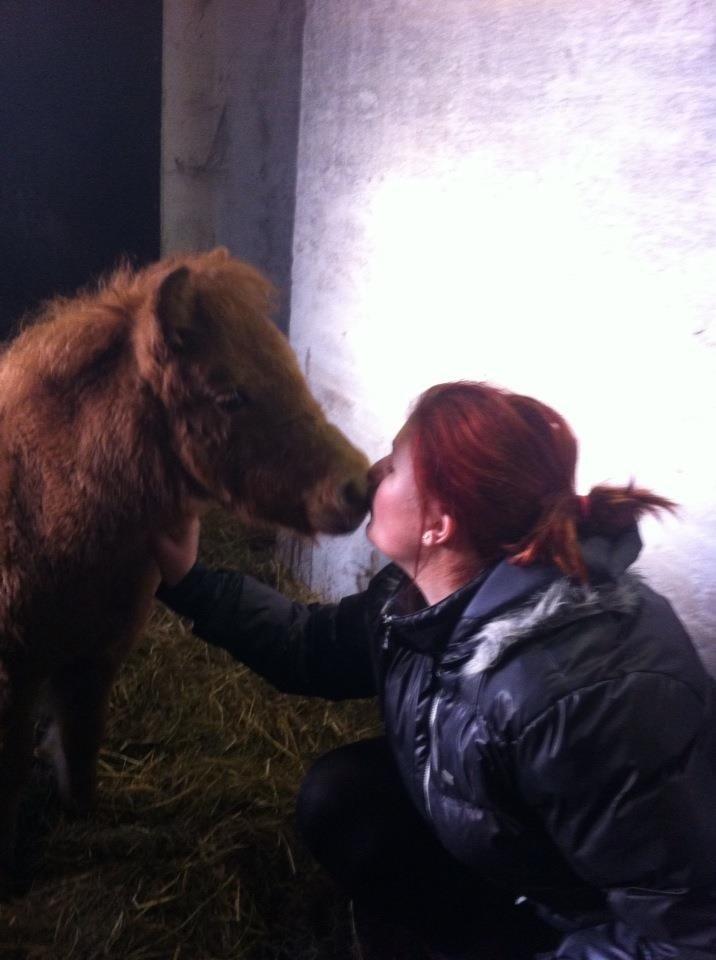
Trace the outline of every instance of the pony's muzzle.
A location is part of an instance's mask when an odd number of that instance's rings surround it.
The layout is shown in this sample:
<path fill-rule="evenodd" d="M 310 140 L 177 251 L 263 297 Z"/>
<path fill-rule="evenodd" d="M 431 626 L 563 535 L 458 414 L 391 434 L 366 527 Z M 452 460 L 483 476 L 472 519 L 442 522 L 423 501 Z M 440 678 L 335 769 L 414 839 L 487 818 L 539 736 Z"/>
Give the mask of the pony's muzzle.
<path fill-rule="evenodd" d="M 337 534 L 350 532 L 357 528 L 364 518 L 370 505 L 367 471 L 363 471 L 337 483 L 327 483 L 323 489 L 323 494 L 309 509 L 309 523 L 318 532 Z"/>

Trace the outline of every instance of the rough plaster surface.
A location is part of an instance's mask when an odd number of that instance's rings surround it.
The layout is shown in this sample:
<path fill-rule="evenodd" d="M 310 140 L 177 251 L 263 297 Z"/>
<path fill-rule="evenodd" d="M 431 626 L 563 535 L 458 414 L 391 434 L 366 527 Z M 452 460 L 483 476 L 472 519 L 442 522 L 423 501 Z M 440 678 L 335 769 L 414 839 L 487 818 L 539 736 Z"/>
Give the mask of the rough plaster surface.
<path fill-rule="evenodd" d="M 225 243 L 233 253 L 261 267 L 279 288 L 281 308 L 277 320 L 285 330 L 288 322 L 300 89 L 301 49 L 305 8 L 301 0 L 164 0 L 164 98 L 162 144 L 162 249 L 166 252 L 179 249 L 205 249 Z"/>
<path fill-rule="evenodd" d="M 569 418 L 582 442 L 581 491 L 596 482 L 636 479 L 683 503 L 681 521 L 645 525 L 644 572 L 672 599 L 712 665 L 716 665 L 716 486 L 713 450 L 716 330 L 712 317 L 716 271 L 714 1 L 702 0 L 443 0 L 439 4 L 422 0 L 307 0 L 293 267 L 291 337 L 317 395 L 334 419 L 374 457 L 383 453 L 414 395 L 433 381 L 463 377 L 491 380 L 550 401 Z M 350 538 L 295 548 L 297 566 L 316 589 L 335 597 L 357 589 L 380 562 L 359 533 Z"/>

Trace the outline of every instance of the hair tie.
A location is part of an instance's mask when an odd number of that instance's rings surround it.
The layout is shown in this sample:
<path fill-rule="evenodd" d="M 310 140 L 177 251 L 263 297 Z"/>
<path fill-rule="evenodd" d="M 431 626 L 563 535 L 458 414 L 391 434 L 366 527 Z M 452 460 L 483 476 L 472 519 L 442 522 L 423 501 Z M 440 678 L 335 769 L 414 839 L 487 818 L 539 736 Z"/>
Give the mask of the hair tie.
<path fill-rule="evenodd" d="M 591 503 L 589 495 L 577 495 L 576 499 L 577 499 L 579 511 L 582 520 L 586 521 L 589 517 L 591 509 Z"/>

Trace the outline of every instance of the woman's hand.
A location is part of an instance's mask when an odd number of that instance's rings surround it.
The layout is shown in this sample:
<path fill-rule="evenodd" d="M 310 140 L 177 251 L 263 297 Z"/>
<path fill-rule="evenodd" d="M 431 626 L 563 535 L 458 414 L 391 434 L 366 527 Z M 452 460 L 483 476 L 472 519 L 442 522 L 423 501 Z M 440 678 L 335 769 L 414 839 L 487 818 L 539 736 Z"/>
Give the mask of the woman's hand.
<path fill-rule="evenodd" d="M 183 516 L 175 527 L 170 530 L 160 531 L 153 536 L 151 545 L 164 583 L 171 587 L 179 583 L 194 565 L 197 557 L 200 528 L 200 519 L 196 513 L 188 513 Z"/>

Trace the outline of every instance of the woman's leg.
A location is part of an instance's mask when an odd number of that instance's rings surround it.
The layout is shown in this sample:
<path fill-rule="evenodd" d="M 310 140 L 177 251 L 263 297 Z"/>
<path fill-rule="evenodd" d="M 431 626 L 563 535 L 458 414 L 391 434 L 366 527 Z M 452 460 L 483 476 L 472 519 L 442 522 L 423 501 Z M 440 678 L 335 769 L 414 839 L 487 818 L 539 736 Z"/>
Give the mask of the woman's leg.
<path fill-rule="evenodd" d="M 381 737 L 344 746 L 319 759 L 305 778 L 297 802 L 297 826 L 313 855 L 354 900 L 363 915 L 383 916 L 418 933 L 428 942 L 441 945 L 447 955 L 471 945 L 479 945 L 481 957 L 520 957 L 511 944 L 507 953 L 500 944 L 518 924 L 525 929 L 519 940 L 531 940 L 531 923 L 524 927 L 523 912 L 479 880 L 445 851 L 414 807 L 401 782 L 385 739 Z M 535 920 L 533 933 L 539 934 L 544 926 Z M 536 942 L 533 950 L 523 955 L 529 956 L 543 945 Z"/>

